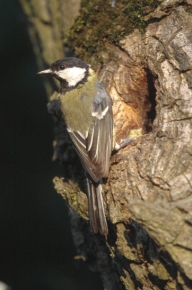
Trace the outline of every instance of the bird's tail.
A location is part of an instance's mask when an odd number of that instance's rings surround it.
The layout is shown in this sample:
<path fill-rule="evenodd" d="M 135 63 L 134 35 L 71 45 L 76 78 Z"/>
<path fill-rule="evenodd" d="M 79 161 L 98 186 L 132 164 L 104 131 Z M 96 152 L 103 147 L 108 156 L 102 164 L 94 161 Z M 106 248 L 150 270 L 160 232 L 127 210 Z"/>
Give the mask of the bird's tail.
<path fill-rule="evenodd" d="M 108 228 L 104 210 L 102 194 L 102 187 L 100 183 L 94 183 L 88 178 L 87 177 L 88 191 L 88 202 L 89 214 L 91 230 L 95 233 L 99 233 L 103 235 L 107 235 L 108 233 Z"/>

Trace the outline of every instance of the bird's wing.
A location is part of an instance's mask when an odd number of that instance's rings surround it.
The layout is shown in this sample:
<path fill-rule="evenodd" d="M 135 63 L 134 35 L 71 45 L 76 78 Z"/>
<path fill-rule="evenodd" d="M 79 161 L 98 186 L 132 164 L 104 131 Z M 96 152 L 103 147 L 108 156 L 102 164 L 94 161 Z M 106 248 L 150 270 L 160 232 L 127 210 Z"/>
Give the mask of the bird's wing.
<path fill-rule="evenodd" d="M 68 129 L 71 138 L 76 148 L 77 152 L 86 171 L 96 183 L 103 177 L 107 177 L 109 168 L 109 162 L 112 150 L 113 136 L 113 122 L 112 105 L 112 101 L 110 97 L 106 91 L 100 83 L 96 83 L 97 88 L 97 92 L 92 104 L 91 113 L 93 117 L 93 122 L 88 130 L 85 135 L 84 135 L 79 132 L 73 131 L 69 128 Z"/>

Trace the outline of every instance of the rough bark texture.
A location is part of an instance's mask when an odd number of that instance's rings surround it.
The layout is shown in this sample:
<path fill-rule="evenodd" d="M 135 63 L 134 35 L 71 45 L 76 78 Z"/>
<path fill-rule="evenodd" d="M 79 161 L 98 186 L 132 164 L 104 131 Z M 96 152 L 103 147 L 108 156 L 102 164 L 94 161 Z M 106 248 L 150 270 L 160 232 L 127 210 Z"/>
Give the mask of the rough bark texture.
<path fill-rule="evenodd" d="M 104 286 L 107 290 L 124 289 L 192 289 L 192 117 L 192 1 L 162 1 L 156 10 L 146 16 L 150 23 L 143 34 L 136 30 L 121 41 L 119 47 L 106 43 L 106 51 L 113 54 L 113 58 L 99 71 L 99 78 L 108 90 L 114 101 L 114 114 L 117 127 L 117 138 L 118 142 L 125 137 L 143 133 L 135 142 L 112 156 L 110 173 L 107 181 L 103 186 L 103 193 L 109 225 L 109 234 L 107 238 L 91 234 L 89 228 L 87 210 L 87 198 L 75 182 L 56 177 L 54 181 L 57 192 L 61 194 L 73 210 L 70 214 L 73 236 L 79 257 L 86 260 L 92 270 L 100 272 Z M 57 124 L 57 154 L 63 157 L 61 150 L 64 142 L 61 136 L 63 128 Z M 50 110 L 57 105 L 52 103 Z M 76 173 L 74 180 L 79 180 Z M 62 146 L 58 146 L 59 141 Z"/>

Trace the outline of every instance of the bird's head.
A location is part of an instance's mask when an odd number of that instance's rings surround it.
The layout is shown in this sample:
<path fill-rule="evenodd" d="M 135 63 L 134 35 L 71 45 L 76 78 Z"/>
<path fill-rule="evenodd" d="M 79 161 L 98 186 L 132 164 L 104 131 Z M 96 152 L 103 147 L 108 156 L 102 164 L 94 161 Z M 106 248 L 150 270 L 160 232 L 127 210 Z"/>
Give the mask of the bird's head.
<path fill-rule="evenodd" d="M 61 87 L 65 90 L 70 90 L 75 88 L 80 84 L 84 84 L 87 80 L 91 69 L 89 64 L 80 59 L 72 57 L 68 57 L 68 58 L 61 59 L 51 64 L 51 65 L 50 69 L 45 70 L 38 73 L 39 74 L 50 74 L 61 82 Z"/>

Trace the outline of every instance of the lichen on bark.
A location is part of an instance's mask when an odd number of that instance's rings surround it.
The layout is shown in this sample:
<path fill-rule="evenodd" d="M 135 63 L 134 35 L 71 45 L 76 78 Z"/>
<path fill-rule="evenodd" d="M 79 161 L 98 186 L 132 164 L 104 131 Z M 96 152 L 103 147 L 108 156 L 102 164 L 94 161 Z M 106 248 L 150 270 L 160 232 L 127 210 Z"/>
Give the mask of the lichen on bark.
<path fill-rule="evenodd" d="M 66 43 L 73 51 L 75 55 L 80 57 L 89 61 L 96 67 L 98 67 L 98 62 L 108 62 L 110 58 L 110 54 L 108 50 L 105 56 L 107 57 L 106 61 L 103 56 L 105 49 L 106 51 L 105 45 L 109 43 L 114 45 L 118 45 L 120 40 L 137 28 L 143 33 L 148 21 L 144 17 L 154 10 L 162 0 L 154 1 L 156 0 L 142 0 L 138 1 L 130 0 L 126 0 L 116 1 L 114 8 L 109 1 L 104 1 L 100 0 L 92 1 L 86 1 L 82 0 L 80 12 L 73 24 L 68 32 L 68 39 Z"/>

